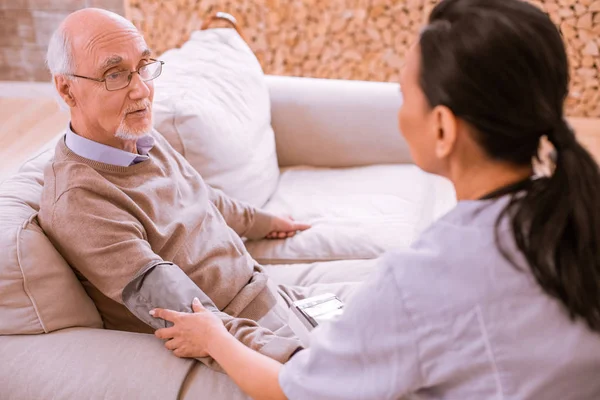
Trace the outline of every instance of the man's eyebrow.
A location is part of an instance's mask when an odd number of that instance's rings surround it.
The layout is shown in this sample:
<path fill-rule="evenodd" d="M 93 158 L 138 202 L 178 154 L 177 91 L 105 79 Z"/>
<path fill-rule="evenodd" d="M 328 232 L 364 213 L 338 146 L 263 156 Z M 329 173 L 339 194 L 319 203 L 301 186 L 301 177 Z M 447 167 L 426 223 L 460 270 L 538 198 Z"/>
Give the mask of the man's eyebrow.
<path fill-rule="evenodd" d="M 106 59 L 101 65 L 100 70 L 104 70 L 109 68 L 110 67 L 118 64 L 122 62 L 123 58 L 120 56 L 115 55 Z"/>
<path fill-rule="evenodd" d="M 117 65 L 122 62 L 123 62 L 123 58 L 122 57 L 117 55 L 113 55 L 105 60 L 102 64 L 100 68 L 100 70 L 105 70 L 112 66 Z M 151 49 L 146 48 L 141 54 L 142 59 L 143 58 L 148 58 L 152 53 Z"/>

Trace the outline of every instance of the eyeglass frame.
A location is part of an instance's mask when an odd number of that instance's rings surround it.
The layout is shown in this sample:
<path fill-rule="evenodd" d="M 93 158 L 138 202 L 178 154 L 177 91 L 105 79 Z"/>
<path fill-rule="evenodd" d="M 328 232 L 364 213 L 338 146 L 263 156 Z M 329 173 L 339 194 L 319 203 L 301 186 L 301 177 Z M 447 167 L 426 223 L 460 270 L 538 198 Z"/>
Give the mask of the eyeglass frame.
<path fill-rule="evenodd" d="M 65 74 L 69 76 L 86 79 L 98 82 L 104 83 L 105 89 L 108 91 L 116 91 L 121 90 L 127 88 L 131 84 L 132 78 L 134 73 L 137 73 L 140 77 L 139 70 L 151 64 L 160 63 L 160 73 L 156 76 L 150 79 L 144 80 L 142 77 L 142 81 L 145 82 L 153 80 L 160 76 L 162 72 L 162 67 L 165 63 L 164 61 L 155 59 L 150 59 L 152 62 L 140 67 L 136 70 L 130 72 L 128 76 L 128 81 L 127 85 L 121 88 L 117 89 L 108 89 L 106 82 L 107 78 L 100 79 L 73 74 Z"/>

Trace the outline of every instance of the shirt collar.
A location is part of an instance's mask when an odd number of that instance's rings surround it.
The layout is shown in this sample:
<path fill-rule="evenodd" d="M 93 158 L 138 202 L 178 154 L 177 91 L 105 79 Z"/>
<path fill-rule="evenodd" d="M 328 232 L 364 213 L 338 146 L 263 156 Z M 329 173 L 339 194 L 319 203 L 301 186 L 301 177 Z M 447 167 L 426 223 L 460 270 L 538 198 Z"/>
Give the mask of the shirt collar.
<path fill-rule="evenodd" d="M 132 153 L 96 142 L 76 134 L 73 131 L 69 123 L 65 138 L 65 144 L 71 151 L 79 156 L 94 161 L 115 166 L 126 167 L 149 159 L 148 153 L 154 147 L 155 141 L 152 136 L 148 135 L 140 137 L 136 143 L 138 154 Z"/>

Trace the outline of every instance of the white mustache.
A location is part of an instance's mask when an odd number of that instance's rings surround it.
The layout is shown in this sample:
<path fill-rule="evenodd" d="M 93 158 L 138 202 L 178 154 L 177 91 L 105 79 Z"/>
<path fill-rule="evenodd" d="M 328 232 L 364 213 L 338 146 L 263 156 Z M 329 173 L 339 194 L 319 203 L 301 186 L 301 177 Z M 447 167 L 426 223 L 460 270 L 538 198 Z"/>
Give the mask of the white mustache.
<path fill-rule="evenodd" d="M 131 105 L 126 109 L 125 114 L 143 109 L 150 109 L 151 105 L 150 101 L 141 101 L 143 102 L 136 103 Z"/>

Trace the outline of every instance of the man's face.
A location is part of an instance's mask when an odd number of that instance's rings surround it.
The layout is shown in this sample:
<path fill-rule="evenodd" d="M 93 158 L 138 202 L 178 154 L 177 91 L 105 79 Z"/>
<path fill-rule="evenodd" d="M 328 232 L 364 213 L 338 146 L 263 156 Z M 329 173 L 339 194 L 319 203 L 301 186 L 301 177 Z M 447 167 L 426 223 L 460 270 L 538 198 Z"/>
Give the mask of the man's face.
<path fill-rule="evenodd" d="M 137 73 L 132 76 L 128 87 L 108 92 L 104 83 L 77 78 L 70 86 L 75 103 L 72 116 L 75 130 L 84 130 L 96 140 L 110 143 L 116 138 L 127 140 L 134 140 L 150 132 L 152 125 L 152 117 L 153 85 L 152 81 L 143 82 Z M 136 29 L 125 27 L 112 27 L 93 35 L 87 35 L 87 42 L 75 40 L 73 50 L 76 68 L 74 74 L 99 79 L 103 79 L 112 74 L 124 71 L 131 72 L 150 62 L 150 53 L 143 38 Z"/>

